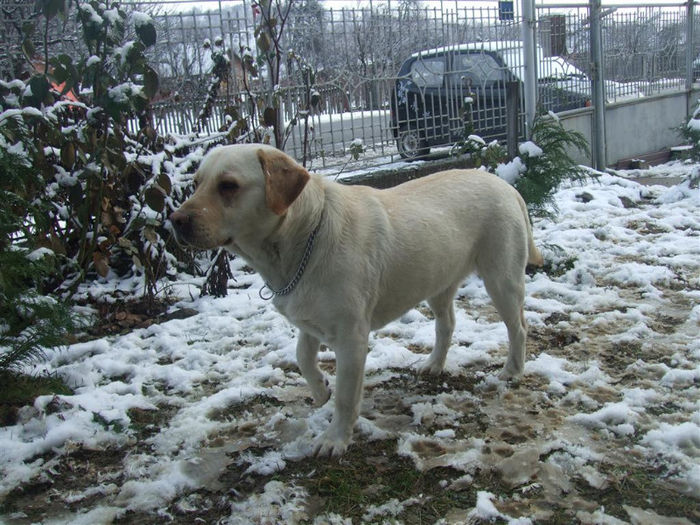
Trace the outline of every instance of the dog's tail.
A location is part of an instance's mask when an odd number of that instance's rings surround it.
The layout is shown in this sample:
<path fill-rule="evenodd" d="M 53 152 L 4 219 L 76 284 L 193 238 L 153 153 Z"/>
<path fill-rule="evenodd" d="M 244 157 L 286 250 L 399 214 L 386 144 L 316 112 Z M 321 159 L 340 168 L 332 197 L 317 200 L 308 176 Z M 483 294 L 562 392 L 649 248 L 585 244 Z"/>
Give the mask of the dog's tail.
<path fill-rule="evenodd" d="M 534 243 L 530 223 L 528 218 L 528 233 L 529 237 L 528 244 L 528 264 L 540 267 L 544 265 L 544 260 L 542 255 Z"/>
<path fill-rule="evenodd" d="M 525 202 L 518 192 L 518 200 L 523 213 L 527 229 L 528 241 L 528 264 L 540 267 L 545 263 L 540 252 L 534 242 L 531 223 Z"/>

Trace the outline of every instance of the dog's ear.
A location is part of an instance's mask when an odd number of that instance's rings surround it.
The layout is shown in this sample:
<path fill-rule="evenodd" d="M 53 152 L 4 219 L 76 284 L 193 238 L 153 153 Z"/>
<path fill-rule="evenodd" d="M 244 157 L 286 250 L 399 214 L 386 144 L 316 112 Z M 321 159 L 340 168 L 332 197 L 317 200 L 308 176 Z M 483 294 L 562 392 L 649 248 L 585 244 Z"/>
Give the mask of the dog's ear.
<path fill-rule="evenodd" d="M 303 190 L 310 177 L 308 171 L 281 151 L 258 149 L 257 155 L 265 177 L 266 204 L 276 215 L 282 215 Z"/>

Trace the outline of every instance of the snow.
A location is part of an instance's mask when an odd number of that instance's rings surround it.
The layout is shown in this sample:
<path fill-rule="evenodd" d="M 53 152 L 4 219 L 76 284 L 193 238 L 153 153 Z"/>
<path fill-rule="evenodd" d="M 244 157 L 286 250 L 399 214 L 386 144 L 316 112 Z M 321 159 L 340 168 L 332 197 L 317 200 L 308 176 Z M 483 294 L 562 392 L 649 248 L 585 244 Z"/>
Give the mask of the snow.
<path fill-rule="evenodd" d="M 127 104 L 131 97 L 142 92 L 143 87 L 132 82 L 124 82 L 108 89 L 109 98 L 117 104 Z"/>
<path fill-rule="evenodd" d="M 532 521 L 526 518 L 522 518 L 514 519 L 502 513 L 494 506 L 493 501 L 497 496 L 487 491 L 479 491 L 477 494 L 477 501 L 476 505 L 468 515 L 468 523 L 475 522 L 482 519 L 486 522 L 493 522 L 497 520 L 505 520 L 508 525 L 530 525 Z"/>
<path fill-rule="evenodd" d="M 53 250 L 46 248 L 39 248 L 27 254 L 27 259 L 31 261 L 38 261 L 47 256 L 53 256 L 54 254 Z"/>
<path fill-rule="evenodd" d="M 415 372 L 433 342 L 434 325 L 424 304 L 371 335 L 366 369 L 365 398 L 354 441 L 361 449 L 390 440 L 393 456 L 421 471 L 443 468 L 458 475 L 443 481 L 444 490 L 472 489 L 471 508 L 461 509 L 460 519 L 522 524 L 547 521 L 527 498 L 549 498 L 547 505 L 567 505 L 583 521 L 603 523 L 622 522 L 594 501 L 578 508 L 577 482 L 595 491 L 621 480 L 610 478 L 610 471 L 624 471 L 629 464 L 662 465 L 682 498 L 700 494 L 700 343 L 697 336 L 700 317 L 700 215 L 700 190 L 683 181 L 670 187 L 641 185 L 624 174 L 604 174 L 583 185 L 565 185 L 556 193 L 557 218 L 534 221 L 533 232 L 551 270 L 527 276 L 525 316 L 530 328 L 525 374 L 519 385 L 508 385 L 496 377 L 506 357 L 507 333 L 477 276 L 462 284 L 456 304 L 457 325 L 443 376 L 436 380 L 417 377 Z M 127 511 L 165 516 L 176 511 L 186 515 L 204 506 L 203 492 L 217 493 L 230 504 L 221 523 L 350 523 L 350 517 L 336 512 L 310 512 L 316 473 L 297 474 L 311 452 L 312 440 L 328 426 L 333 403 L 315 409 L 307 401 L 309 391 L 295 364 L 296 330 L 257 293 L 263 282 L 236 258 L 232 264 L 236 281 L 225 298 L 198 297 L 199 278 L 181 274 L 169 289 L 180 300 L 172 309 L 193 308 L 194 316 L 48 351 L 44 371 L 61 376 L 74 390 L 74 395 L 40 396 L 15 425 L 0 428 L 0 502 L 19 486 L 58 479 L 63 464 L 77 451 L 123 451 L 114 470 L 104 469 L 100 478 L 51 497 L 65 505 L 65 513 L 51 516 L 51 523 L 106 523 L 123 517 Z M 365 521 L 393 521 L 430 503 L 430 494 L 408 494 L 358 508 Z M 102 281 L 80 289 L 83 297 L 133 292 L 138 283 Z M 512 494 L 479 485 L 483 471 L 502 477 Z M 676 163 L 653 169 L 684 176 L 696 173 L 693 165 Z M 334 354 L 326 349 L 319 358 L 334 387 Z M 225 487 L 234 473 L 254 481 L 252 489 L 236 483 Z M 628 515 L 659 512 L 650 501 L 647 509 L 628 508 Z M 150 426 L 139 423 L 138 414 L 147 414 Z M 586 203 L 579 197 L 584 191 L 593 198 Z M 637 204 L 625 209 L 622 197 Z M 184 173 L 175 185 L 188 181 Z"/>
<path fill-rule="evenodd" d="M 113 54 L 122 66 L 126 63 L 131 52 L 135 45 L 137 45 L 137 42 L 133 40 L 127 41 L 124 45 L 116 47 L 113 52 Z M 129 82 L 121 85 L 135 85 Z M 120 86 L 114 86 L 116 87 L 111 89 L 116 88 Z"/>
<path fill-rule="evenodd" d="M 659 428 L 646 434 L 642 441 L 650 445 L 658 451 L 669 450 L 681 451 L 697 457 L 700 447 L 700 426 L 692 422 L 686 422 L 678 425 L 661 424 Z"/>
<path fill-rule="evenodd" d="M 246 525 L 252 523 L 297 523 L 306 516 L 304 507 L 307 494 L 305 490 L 293 486 L 289 486 L 277 481 L 271 481 L 264 486 L 263 493 L 259 496 L 255 496 L 241 503 L 233 503 L 232 512 L 229 519 L 224 522 L 231 525 Z"/>
<path fill-rule="evenodd" d="M 527 141 L 519 144 L 519 153 L 522 155 L 526 155 L 530 157 L 538 157 L 543 155 L 543 150 L 532 141 Z"/>
<path fill-rule="evenodd" d="M 696 117 L 698 116 L 694 114 L 693 118 L 689 119 L 688 123 L 687 124 L 688 129 L 694 132 L 700 132 L 700 119 Z"/>
<path fill-rule="evenodd" d="M 40 118 L 44 116 L 42 112 L 39 109 L 31 107 L 24 107 L 21 109 L 9 109 L 4 111 L 0 113 L 0 123 L 7 119 L 18 117 L 27 116 L 36 117 Z"/>
<path fill-rule="evenodd" d="M 112 8 L 110 9 L 104 10 L 104 16 L 109 22 L 112 25 L 118 24 L 122 19 L 118 9 L 116 8 Z"/>
<path fill-rule="evenodd" d="M 658 428 L 650 431 L 642 438 L 641 443 L 646 445 L 660 456 L 674 463 L 680 462 L 689 464 L 688 470 L 680 474 L 678 478 L 686 489 L 687 494 L 700 494 L 700 465 L 697 461 L 700 456 L 700 405 L 694 415 L 694 421 L 688 421 L 678 424 L 661 423 Z"/>
<path fill-rule="evenodd" d="M 568 370 L 574 368 L 582 368 L 581 365 L 571 363 L 566 359 L 550 355 L 543 351 L 538 357 L 525 363 L 525 374 L 537 374 L 547 379 L 549 383 L 547 388 L 550 392 L 563 394 L 567 392 L 567 387 L 575 382 L 593 384 L 606 382 L 607 376 L 601 371 L 596 362 L 590 363 L 590 366 L 583 370 L 578 374 Z"/>
<path fill-rule="evenodd" d="M 88 21 L 95 25 L 101 25 L 104 23 L 104 19 L 100 16 L 90 4 L 86 3 L 80 3 L 79 6 L 80 11 L 84 12 L 87 16 Z"/>
<path fill-rule="evenodd" d="M 388 502 L 378 506 L 371 505 L 364 514 L 362 518 L 363 522 L 372 522 L 376 521 L 376 518 L 380 516 L 385 516 L 396 517 L 409 506 L 420 503 L 420 500 L 416 498 L 410 498 L 404 501 L 400 501 L 396 498 L 392 498 Z"/>
<path fill-rule="evenodd" d="M 573 421 L 582 425 L 598 429 L 608 429 L 619 435 L 632 435 L 636 432 L 633 424 L 639 415 L 626 403 L 620 402 L 618 403 L 608 403 L 602 408 L 594 412 L 578 414 L 569 418 Z"/>
<path fill-rule="evenodd" d="M 131 18 L 134 24 L 137 28 L 148 25 L 152 25 L 154 22 L 150 15 L 146 13 L 135 11 L 131 14 Z"/>
<path fill-rule="evenodd" d="M 486 146 L 486 142 L 484 140 L 481 136 L 472 134 L 467 137 L 467 140 L 479 145 L 484 146 Z"/>
<path fill-rule="evenodd" d="M 514 159 L 506 164 L 502 163 L 497 166 L 495 170 L 496 175 L 512 185 L 519 179 L 526 170 L 526 166 L 519 157 L 515 157 Z"/>

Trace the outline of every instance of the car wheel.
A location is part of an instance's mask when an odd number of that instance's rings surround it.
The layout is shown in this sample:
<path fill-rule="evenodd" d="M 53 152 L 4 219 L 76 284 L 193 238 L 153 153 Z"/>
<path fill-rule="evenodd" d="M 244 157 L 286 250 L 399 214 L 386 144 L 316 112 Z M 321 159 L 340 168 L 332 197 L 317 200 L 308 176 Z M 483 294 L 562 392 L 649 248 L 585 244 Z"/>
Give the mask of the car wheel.
<path fill-rule="evenodd" d="M 420 138 L 417 130 L 407 129 L 400 129 L 397 141 L 397 147 L 401 157 L 407 159 L 416 159 L 426 156 L 430 150 L 425 140 Z"/>

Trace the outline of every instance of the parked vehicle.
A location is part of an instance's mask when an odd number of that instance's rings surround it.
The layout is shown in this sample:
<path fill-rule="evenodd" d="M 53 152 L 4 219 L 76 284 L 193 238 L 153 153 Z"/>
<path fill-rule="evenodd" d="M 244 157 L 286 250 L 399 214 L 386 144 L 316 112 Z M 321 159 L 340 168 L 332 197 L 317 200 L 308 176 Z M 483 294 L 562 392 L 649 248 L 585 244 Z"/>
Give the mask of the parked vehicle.
<path fill-rule="evenodd" d="M 431 146 L 452 144 L 463 136 L 465 125 L 471 124 L 474 133 L 486 139 L 500 139 L 506 136 L 506 83 L 513 81 L 522 83 L 524 76 L 524 54 L 521 42 L 481 42 L 433 49 L 415 53 L 405 61 L 399 70 L 391 103 L 392 128 L 399 152 L 403 158 L 417 158 L 427 154 Z M 538 104 L 547 110 L 558 112 L 590 105 L 588 78 L 581 71 L 559 57 L 544 57 L 539 60 Z M 540 49 L 537 56 L 543 56 Z"/>

